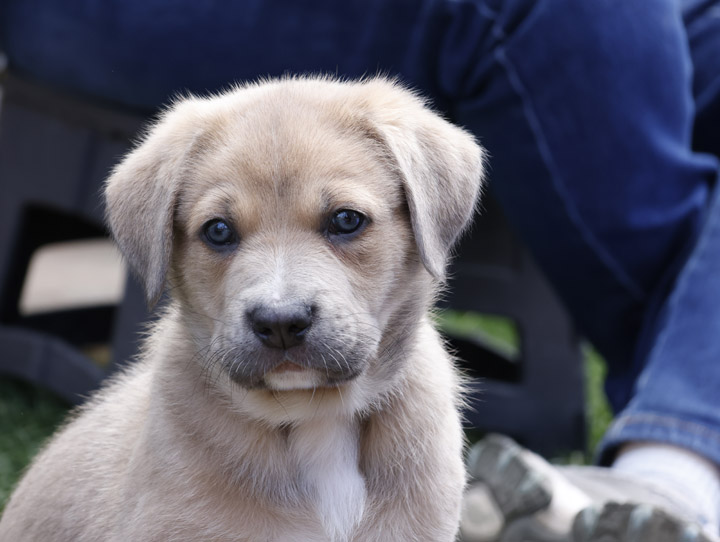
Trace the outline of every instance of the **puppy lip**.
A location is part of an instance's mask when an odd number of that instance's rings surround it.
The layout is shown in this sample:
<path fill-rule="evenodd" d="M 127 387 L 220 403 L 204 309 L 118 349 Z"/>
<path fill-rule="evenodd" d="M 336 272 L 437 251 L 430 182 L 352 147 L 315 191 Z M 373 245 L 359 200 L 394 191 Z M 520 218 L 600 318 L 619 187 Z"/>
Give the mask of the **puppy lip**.
<path fill-rule="evenodd" d="M 308 369 L 290 361 L 284 361 L 278 365 L 270 371 L 275 373 L 292 372 L 298 372 L 305 371 Z"/>

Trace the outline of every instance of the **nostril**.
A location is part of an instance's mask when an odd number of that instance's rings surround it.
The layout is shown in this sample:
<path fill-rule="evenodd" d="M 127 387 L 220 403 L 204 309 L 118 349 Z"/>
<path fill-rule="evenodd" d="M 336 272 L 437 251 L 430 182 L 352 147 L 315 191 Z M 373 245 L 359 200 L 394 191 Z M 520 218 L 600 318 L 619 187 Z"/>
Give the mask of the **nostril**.
<path fill-rule="evenodd" d="M 294 319 L 290 322 L 287 328 L 289 333 L 295 334 L 299 335 L 305 333 L 310 327 L 312 323 L 312 318 L 311 313 L 309 309 L 307 309 L 305 314 L 300 314 Z"/>
<path fill-rule="evenodd" d="M 278 330 L 274 316 L 270 311 L 260 308 L 248 312 L 247 315 L 252 330 L 261 340 L 266 341 L 271 339 L 278 334 Z"/>
<path fill-rule="evenodd" d="M 268 337 L 273 334 L 273 332 L 270 328 L 262 326 L 256 326 L 258 327 L 253 327 L 253 331 L 257 334 L 264 337 Z"/>

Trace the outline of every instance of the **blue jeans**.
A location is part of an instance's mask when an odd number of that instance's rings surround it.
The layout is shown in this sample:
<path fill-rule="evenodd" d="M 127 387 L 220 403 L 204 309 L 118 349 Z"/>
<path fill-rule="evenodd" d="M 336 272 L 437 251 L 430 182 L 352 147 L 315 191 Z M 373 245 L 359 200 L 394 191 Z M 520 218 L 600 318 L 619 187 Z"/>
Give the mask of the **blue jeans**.
<path fill-rule="evenodd" d="M 607 393 L 618 415 L 599 450 L 600 461 L 609 462 L 616 447 L 625 441 L 658 440 L 690 448 L 720 464 L 720 191 L 716 190 L 720 149 L 720 0 L 602 0 L 349 0 L 345 2 L 252 0 L 220 7 L 220 3 L 111 0 L 4 0 L 0 29 L 3 45 L 15 69 L 52 85 L 149 111 L 181 89 L 199 92 L 221 88 L 231 81 L 292 72 L 330 72 L 353 77 L 380 72 L 397 75 L 429 96 L 451 119 L 475 132 L 491 153 L 492 191 L 552 282 L 582 330 L 609 362 Z"/>

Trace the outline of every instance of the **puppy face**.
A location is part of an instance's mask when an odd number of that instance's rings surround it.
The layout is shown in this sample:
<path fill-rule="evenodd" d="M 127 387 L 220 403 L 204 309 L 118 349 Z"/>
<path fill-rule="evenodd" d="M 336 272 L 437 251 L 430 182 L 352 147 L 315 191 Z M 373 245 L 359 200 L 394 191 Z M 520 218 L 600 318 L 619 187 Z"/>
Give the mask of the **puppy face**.
<path fill-rule="evenodd" d="M 150 303 L 158 298 L 167 277 L 188 332 L 197 347 L 196 362 L 228 376 L 230 381 L 246 389 L 292 390 L 338 386 L 365 377 L 365 386 L 371 386 L 398 370 L 393 359 L 432 301 L 435 282 L 441 280 L 450 247 L 472 215 L 482 175 L 482 153 L 470 136 L 435 116 L 413 95 L 382 79 L 355 83 L 300 78 L 242 88 L 213 99 L 192 99 L 177 104 L 116 170 L 107 185 L 108 218 L 119 245 L 145 284 Z"/>
<path fill-rule="evenodd" d="M 399 181 L 382 157 L 382 148 L 367 135 L 354 132 L 315 106 L 293 107 L 280 104 L 268 111 L 252 109 L 241 117 L 223 116 L 204 140 L 203 151 L 196 154 L 186 173 L 193 180 L 182 187 L 176 213 L 171 282 L 194 325 L 189 326 L 199 343 L 208 345 L 206 357 L 222 367 L 234 381 L 246 388 L 307 388 L 336 385 L 358 376 L 375 356 L 391 314 L 397 309 L 396 280 L 406 281 L 422 269 L 412 237 L 407 208 Z"/>

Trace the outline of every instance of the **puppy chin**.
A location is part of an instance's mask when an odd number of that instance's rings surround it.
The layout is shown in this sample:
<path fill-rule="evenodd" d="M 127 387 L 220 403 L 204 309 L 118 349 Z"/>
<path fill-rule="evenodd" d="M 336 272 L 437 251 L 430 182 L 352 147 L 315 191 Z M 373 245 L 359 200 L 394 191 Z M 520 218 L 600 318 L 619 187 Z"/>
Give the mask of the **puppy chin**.
<path fill-rule="evenodd" d="M 324 385 L 324 380 L 320 372 L 314 369 L 301 367 L 289 362 L 284 362 L 274 369 L 265 374 L 264 379 L 265 384 L 269 389 L 278 391 L 299 390 L 311 389 Z"/>

